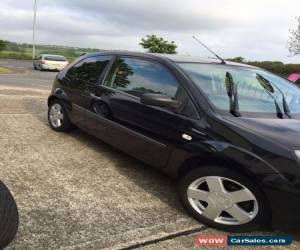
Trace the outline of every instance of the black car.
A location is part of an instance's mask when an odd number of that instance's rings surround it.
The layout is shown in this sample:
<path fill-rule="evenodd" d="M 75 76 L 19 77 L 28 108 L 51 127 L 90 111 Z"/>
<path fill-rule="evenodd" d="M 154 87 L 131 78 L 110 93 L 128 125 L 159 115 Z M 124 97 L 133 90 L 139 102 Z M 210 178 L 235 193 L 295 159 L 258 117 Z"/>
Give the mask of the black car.
<path fill-rule="evenodd" d="M 48 116 L 50 127 L 56 131 L 69 131 L 76 126 L 143 161 L 165 172 L 178 180 L 178 192 L 183 204 L 191 215 L 203 223 L 222 230 L 235 231 L 247 231 L 271 226 L 282 229 L 293 226 L 298 227 L 297 220 L 300 216 L 300 89 L 287 80 L 256 67 L 211 59 L 126 52 L 106 52 L 83 55 L 58 74 L 48 101 Z"/>

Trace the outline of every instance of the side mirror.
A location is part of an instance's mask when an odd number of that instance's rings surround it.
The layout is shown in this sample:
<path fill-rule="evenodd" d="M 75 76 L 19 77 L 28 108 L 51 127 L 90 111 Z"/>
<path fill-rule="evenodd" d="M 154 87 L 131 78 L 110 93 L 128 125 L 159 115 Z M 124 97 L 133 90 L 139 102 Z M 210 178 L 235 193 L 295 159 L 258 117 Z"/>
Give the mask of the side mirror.
<path fill-rule="evenodd" d="M 180 106 L 180 102 L 172 99 L 166 95 L 160 94 L 156 94 L 146 93 L 141 96 L 141 103 L 145 104 L 146 105 L 162 107 L 177 108 Z"/>

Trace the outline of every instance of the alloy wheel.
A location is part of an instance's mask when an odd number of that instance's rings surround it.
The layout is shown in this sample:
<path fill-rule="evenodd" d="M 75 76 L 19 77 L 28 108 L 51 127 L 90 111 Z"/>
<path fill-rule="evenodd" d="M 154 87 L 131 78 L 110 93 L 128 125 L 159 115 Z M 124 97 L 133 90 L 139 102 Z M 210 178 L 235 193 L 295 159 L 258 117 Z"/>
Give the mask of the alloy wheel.
<path fill-rule="evenodd" d="M 63 113 L 62 107 L 59 103 L 55 103 L 51 106 L 49 115 L 50 121 L 52 126 L 56 128 L 61 127 L 63 123 L 64 114 Z"/>
<path fill-rule="evenodd" d="M 228 178 L 217 176 L 205 176 L 194 181 L 188 186 L 187 193 L 188 201 L 195 211 L 204 217 L 217 223 L 228 225 L 241 225 L 252 221 L 258 213 L 258 202 L 254 195 L 250 190 L 240 183 Z"/>

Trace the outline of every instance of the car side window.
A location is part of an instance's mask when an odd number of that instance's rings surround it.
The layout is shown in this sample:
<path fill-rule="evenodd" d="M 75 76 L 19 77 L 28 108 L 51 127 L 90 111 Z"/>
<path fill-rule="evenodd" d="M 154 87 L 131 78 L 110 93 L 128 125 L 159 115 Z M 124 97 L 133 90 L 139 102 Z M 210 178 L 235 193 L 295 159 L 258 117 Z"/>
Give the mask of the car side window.
<path fill-rule="evenodd" d="M 91 57 L 84 59 L 76 64 L 68 70 L 66 76 L 70 78 L 75 78 L 88 82 L 92 84 L 96 84 L 100 76 L 112 57 L 113 56 L 98 56 L 94 57 Z"/>
<path fill-rule="evenodd" d="M 176 95 L 178 85 L 177 81 L 173 75 L 162 65 L 158 63 L 152 61 L 133 58 L 121 57 L 116 61 L 111 70 L 109 75 L 104 84 L 109 87 L 119 90 L 138 97 L 145 93 L 152 93 L 163 94 L 167 95 L 173 99 Z"/>
<path fill-rule="evenodd" d="M 183 87 L 179 84 L 177 80 L 168 69 L 159 63 L 148 60 L 137 59 L 137 58 L 122 57 L 117 59 L 110 71 L 104 83 L 105 86 L 119 90 L 137 97 L 141 97 L 144 93 L 163 94 L 180 101 L 181 104 L 175 112 L 193 118 L 198 118 L 198 115 L 189 97 Z"/>

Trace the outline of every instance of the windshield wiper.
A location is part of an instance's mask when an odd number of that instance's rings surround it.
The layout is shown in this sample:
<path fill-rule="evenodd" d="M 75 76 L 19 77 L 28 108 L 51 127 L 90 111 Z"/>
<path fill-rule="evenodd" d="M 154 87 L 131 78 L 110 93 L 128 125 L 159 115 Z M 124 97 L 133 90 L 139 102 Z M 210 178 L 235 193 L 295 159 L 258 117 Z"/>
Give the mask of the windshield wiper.
<path fill-rule="evenodd" d="M 265 81 L 261 76 L 257 74 L 257 79 L 261 85 L 266 91 L 273 100 L 275 105 L 277 117 L 281 119 L 283 118 L 283 114 L 279 105 L 276 99 L 273 95 L 272 93 L 274 93 L 274 90 L 271 84 L 270 83 Z"/>
<path fill-rule="evenodd" d="M 230 105 L 230 113 L 235 116 L 238 117 L 242 115 L 239 113 L 239 109 L 238 92 L 237 87 L 233 80 L 232 74 L 228 72 L 226 72 L 226 76 L 225 83 L 226 88 L 229 99 Z"/>
<path fill-rule="evenodd" d="M 288 105 L 284 94 L 280 88 L 275 84 L 274 84 L 270 81 L 261 75 L 260 74 L 256 74 L 259 79 L 260 79 L 272 87 L 274 86 L 281 94 L 282 96 L 283 107 L 285 115 L 289 117 L 290 119 L 291 117 L 291 113 Z"/>

